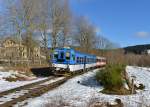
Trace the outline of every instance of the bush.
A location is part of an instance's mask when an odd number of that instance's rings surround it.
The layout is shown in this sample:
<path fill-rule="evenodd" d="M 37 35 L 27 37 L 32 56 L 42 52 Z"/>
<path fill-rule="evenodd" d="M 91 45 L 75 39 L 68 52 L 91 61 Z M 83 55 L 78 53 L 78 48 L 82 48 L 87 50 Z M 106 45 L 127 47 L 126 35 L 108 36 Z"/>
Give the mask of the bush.
<path fill-rule="evenodd" d="M 7 81 L 12 82 L 16 82 L 17 80 L 17 78 L 9 77 L 5 77 L 7 78 L 2 78 L 5 79 Z"/>
<path fill-rule="evenodd" d="M 96 79 L 104 85 L 104 88 L 108 90 L 119 89 L 123 86 L 122 73 L 124 71 L 125 67 L 124 65 L 117 65 L 113 64 L 111 65 L 105 66 L 107 67 L 103 70 L 96 73 Z"/>

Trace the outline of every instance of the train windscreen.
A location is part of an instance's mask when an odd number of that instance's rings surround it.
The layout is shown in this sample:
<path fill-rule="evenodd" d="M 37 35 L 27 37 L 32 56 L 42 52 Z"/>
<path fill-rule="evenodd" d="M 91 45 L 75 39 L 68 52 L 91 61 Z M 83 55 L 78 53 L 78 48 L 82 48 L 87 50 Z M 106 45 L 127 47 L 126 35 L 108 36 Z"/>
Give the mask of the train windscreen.
<path fill-rule="evenodd" d="M 54 52 L 54 58 L 57 59 L 58 59 L 58 52 L 56 52 L 58 51 Z"/>
<path fill-rule="evenodd" d="M 70 52 L 66 52 L 66 60 L 70 60 Z"/>
<path fill-rule="evenodd" d="M 64 52 L 60 52 L 60 59 L 64 59 Z"/>

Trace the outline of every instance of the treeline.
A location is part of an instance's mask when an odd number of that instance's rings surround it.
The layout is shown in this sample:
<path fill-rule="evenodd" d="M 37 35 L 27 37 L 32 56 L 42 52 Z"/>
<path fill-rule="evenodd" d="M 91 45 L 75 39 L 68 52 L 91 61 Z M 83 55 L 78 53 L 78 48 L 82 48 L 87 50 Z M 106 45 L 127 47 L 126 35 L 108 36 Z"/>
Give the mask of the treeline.
<path fill-rule="evenodd" d="M 128 53 L 141 54 L 146 53 L 149 48 L 150 50 L 150 44 L 146 44 L 144 45 L 139 45 L 126 47 L 124 48 L 126 55 Z"/>
<path fill-rule="evenodd" d="M 36 41 L 40 46 L 44 48 L 44 52 L 47 57 L 47 61 L 49 54 L 48 47 L 50 47 L 53 49 L 56 47 L 72 46 L 76 47 L 80 47 L 83 51 L 88 52 L 92 49 L 98 49 L 102 48 L 103 49 L 116 47 L 117 45 L 111 42 L 106 38 L 98 34 L 97 35 L 96 29 L 97 29 L 88 19 L 83 16 L 76 16 L 71 10 L 69 0 L 12 0 L 3 0 L 4 4 L 6 8 L 5 10 L 4 8 L 4 12 L 0 17 L 0 31 L 1 38 L 4 37 L 4 38 L 9 35 L 14 36 L 20 41 L 24 40 L 26 41 L 26 45 L 28 48 L 28 50 L 34 46 L 32 41 Z"/>

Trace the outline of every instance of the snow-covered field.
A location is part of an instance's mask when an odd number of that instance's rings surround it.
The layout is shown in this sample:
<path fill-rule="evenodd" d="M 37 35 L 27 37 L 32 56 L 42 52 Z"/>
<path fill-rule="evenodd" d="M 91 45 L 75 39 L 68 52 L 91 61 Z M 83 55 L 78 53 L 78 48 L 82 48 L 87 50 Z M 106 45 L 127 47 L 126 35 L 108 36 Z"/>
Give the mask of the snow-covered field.
<path fill-rule="evenodd" d="M 10 70 L 6 72 L 2 69 L 0 71 L 0 92 L 8 90 L 14 88 L 25 85 L 31 83 L 45 79 L 46 78 L 40 78 L 36 79 L 35 77 L 30 77 L 31 78 L 29 80 L 19 81 L 14 81 L 10 82 L 5 79 L 6 78 L 16 78 L 20 76 L 21 77 L 25 78 L 30 78 L 28 77 L 26 77 L 26 75 L 21 74 L 16 71 L 14 71 Z"/>
<path fill-rule="evenodd" d="M 88 107 L 91 102 L 93 101 L 98 102 L 96 101 L 113 102 L 117 98 L 121 99 L 124 104 L 125 107 L 143 107 L 150 106 L 150 72 L 148 71 L 149 69 L 144 68 L 144 69 L 136 67 L 127 66 L 127 68 L 126 69 L 130 77 L 131 76 L 136 76 L 136 82 L 139 83 L 143 83 L 145 86 L 145 90 L 143 91 L 138 91 L 138 93 L 133 95 L 108 95 L 98 92 L 104 88 L 98 84 L 94 78 L 95 72 L 98 70 L 95 70 L 92 72 L 87 73 L 69 80 L 70 81 L 68 81 L 56 89 L 49 92 L 39 97 L 25 101 L 26 102 L 29 104 L 24 107 L 43 107 L 48 104 L 50 106 L 57 104 L 61 104 L 62 107 L 63 107 L 63 104 L 66 107 Z"/>

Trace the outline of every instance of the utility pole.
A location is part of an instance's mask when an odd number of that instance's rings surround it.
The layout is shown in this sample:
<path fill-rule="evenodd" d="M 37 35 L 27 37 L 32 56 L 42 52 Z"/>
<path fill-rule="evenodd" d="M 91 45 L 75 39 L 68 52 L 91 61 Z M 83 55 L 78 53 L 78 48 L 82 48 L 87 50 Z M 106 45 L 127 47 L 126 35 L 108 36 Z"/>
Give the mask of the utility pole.
<path fill-rule="evenodd" d="M 136 78 L 135 76 L 131 76 L 132 78 L 132 87 L 131 94 L 134 94 L 135 90 L 134 86 L 134 82 Z"/>

